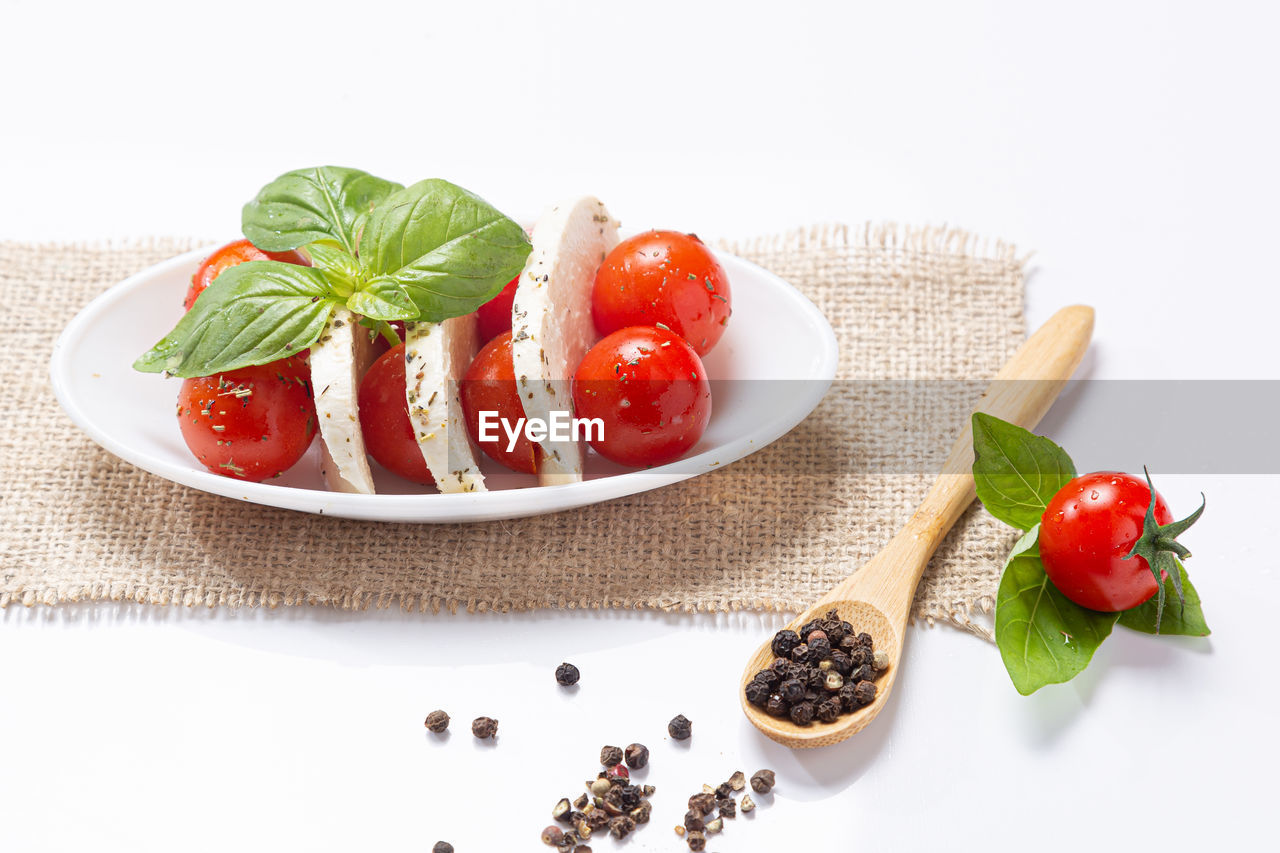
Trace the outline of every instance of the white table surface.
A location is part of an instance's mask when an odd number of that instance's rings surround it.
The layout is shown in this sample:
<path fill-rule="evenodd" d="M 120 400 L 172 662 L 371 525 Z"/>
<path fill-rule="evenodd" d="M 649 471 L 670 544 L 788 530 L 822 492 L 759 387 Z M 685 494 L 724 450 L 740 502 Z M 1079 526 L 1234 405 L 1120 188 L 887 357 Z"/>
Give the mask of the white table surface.
<path fill-rule="evenodd" d="M 1090 378 L 1278 378 L 1273 319 L 1280 305 L 1274 254 L 1279 188 L 1274 6 L 1255 4 L 1110 3 L 734 4 L 732 13 L 656 1 L 626 11 L 608 3 L 328 4 L 83 4 L 78 8 L 4 0 L 1 238 L 45 240 L 118 238 L 144 234 L 236 236 L 239 206 L 263 183 L 288 168 L 334 161 L 404 180 L 442 174 L 519 213 L 583 190 L 601 195 L 628 225 L 679 227 L 712 236 L 746 236 L 818 221 L 948 223 L 1036 250 L 1027 301 L 1032 326 L 1071 301 L 1098 307 L 1096 344 L 1082 371 Z M 644 741 L 653 749 L 654 822 L 625 844 L 632 850 L 685 850 L 671 832 L 688 794 L 737 770 L 776 769 L 778 794 L 713 841 L 709 850 L 1117 849 L 1141 843 L 1179 850 L 1260 840 L 1274 801 L 1279 693 L 1268 646 L 1280 585 L 1265 533 L 1273 530 L 1278 473 L 1163 475 L 1157 485 L 1180 514 L 1207 492 L 1210 509 L 1186 539 L 1214 636 L 1209 640 L 1156 639 L 1118 631 L 1077 681 L 1023 699 L 1011 687 L 993 647 L 947 627 L 912 629 L 893 701 L 872 728 L 840 747 L 794 754 L 759 737 L 739 713 L 734 689 L 744 657 L 781 617 L 547 612 L 483 617 L 298 609 L 235 612 L 90 605 L 0 612 L 0 850 L 427 850 L 440 837 L 465 851 L 534 849 L 552 803 L 591 774 L 600 744 Z M 1116 413 L 1085 396 L 1052 411 L 1044 427 L 1063 442 Z M 476 745 L 465 723 L 482 712 L 502 720 L 497 746 Z M 556 688 L 551 671 L 564 658 L 579 663 L 584 681 L 572 696 Z M 455 714 L 456 731 L 441 743 L 420 722 L 435 706 Z M 663 726 L 678 711 L 696 721 L 690 746 L 674 746 Z M 1073 447 L 1084 466 L 1138 469 L 1143 459 L 1092 459 Z M 1124 429 L 1144 429 L 1140 414 L 1126 413 Z"/>

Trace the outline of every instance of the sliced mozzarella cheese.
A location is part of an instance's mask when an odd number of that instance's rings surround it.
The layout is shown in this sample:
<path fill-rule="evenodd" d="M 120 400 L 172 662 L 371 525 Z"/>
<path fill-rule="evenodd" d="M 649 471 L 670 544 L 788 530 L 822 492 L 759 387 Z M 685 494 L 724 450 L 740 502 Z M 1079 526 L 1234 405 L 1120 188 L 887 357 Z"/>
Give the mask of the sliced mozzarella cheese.
<path fill-rule="evenodd" d="M 598 339 L 592 318 L 591 297 L 595 273 L 605 256 L 618 242 L 618 224 L 596 197 L 583 197 L 556 205 L 535 224 L 531 238 L 533 248 L 520 277 L 513 303 L 513 365 L 526 418 L 551 423 L 552 411 L 573 412 L 570 381 L 583 356 Z M 577 441 L 541 441 L 542 456 L 539 467 L 539 480 L 543 486 L 582 480 L 582 447 Z"/>
<path fill-rule="evenodd" d="M 357 398 L 359 382 L 372 362 L 372 342 L 368 330 L 358 324 L 356 316 L 345 307 L 337 307 L 320 339 L 310 349 L 310 362 L 313 390 L 322 444 L 322 473 L 328 487 L 336 491 L 374 494 L 374 486 L 360 426 Z"/>
<path fill-rule="evenodd" d="M 422 454 L 440 492 L 445 493 L 485 491 L 484 478 L 476 464 L 463 416 L 459 392 L 459 382 L 476 354 L 479 340 L 475 313 L 437 323 L 406 323 L 405 355 L 406 391 L 410 420 Z"/>

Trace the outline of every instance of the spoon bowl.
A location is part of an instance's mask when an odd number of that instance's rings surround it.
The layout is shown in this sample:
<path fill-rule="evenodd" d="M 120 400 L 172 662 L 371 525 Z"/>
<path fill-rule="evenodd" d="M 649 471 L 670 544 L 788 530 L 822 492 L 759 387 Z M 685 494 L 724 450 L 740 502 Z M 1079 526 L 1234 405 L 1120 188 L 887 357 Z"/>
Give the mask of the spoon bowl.
<path fill-rule="evenodd" d="M 762 709 L 747 702 L 744 693 L 740 690 L 740 700 L 744 711 L 753 724 L 773 740 L 794 748 L 820 747 L 836 743 L 859 731 L 874 719 L 886 702 L 895 680 L 897 667 L 892 663 L 900 657 L 900 635 L 886 615 L 871 603 L 857 600 L 824 601 L 810 608 L 785 627 L 795 630 L 835 608 L 841 619 L 850 623 L 856 632 L 867 632 L 873 639 L 874 649 L 887 652 L 891 663 L 876 681 L 877 692 L 874 700 L 851 715 L 842 716 L 836 723 L 828 724 L 815 723 L 805 726 L 796 725 L 787 718 L 772 717 Z M 767 668 L 774 659 L 770 641 L 761 646 L 751 659 L 744 673 L 743 688 L 761 670 Z"/>
<path fill-rule="evenodd" d="M 857 632 L 871 635 L 875 649 L 887 653 L 890 663 L 875 681 L 877 693 L 872 702 L 830 723 L 815 722 L 801 727 L 787 718 L 774 717 L 745 700 L 745 685 L 772 662 L 771 638 L 750 659 L 738 695 L 749 721 L 771 739 L 794 748 L 820 747 L 837 743 L 860 731 L 876 717 L 892 692 L 901 659 L 905 629 L 917 585 L 934 551 L 976 494 L 973 475 L 972 420 L 968 420 L 935 482 L 910 520 L 879 553 L 787 626 L 794 630 L 834 608 Z M 1038 424 L 1078 365 L 1088 348 L 1094 321 L 1094 311 L 1086 306 L 1072 306 L 1062 309 L 1024 343 L 1000 371 L 975 409 L 1029 429 Z"/>

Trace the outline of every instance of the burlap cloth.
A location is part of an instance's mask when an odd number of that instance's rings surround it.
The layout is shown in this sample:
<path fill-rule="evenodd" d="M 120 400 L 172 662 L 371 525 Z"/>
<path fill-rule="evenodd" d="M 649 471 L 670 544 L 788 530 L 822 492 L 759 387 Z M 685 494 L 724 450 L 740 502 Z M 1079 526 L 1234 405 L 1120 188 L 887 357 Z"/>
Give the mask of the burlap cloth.
<path fill-rule="evenodd" d="M 47 362 L 62 324 L 104 288 L 147 266 L 199 244 L 194 241 L 163 240 L 95 246 L 0 243 L 0 299 L 10 396 L 0 440 L 0 606 L 103 599 L 231 606 L 321 604 L 342 607 L 491 610 L 617 607 L 696 611 L 801 609 L 877 551 L 910 515 L 980 386 L 931 384 L 955 398 L 922 412 L 905 411 L 868 378 L 987 380 L 1024 337 L 1022 263 L 1011 247 L 945 229 L 821 227 L 725 246 L 770 270 L 801 289 L 827 315 L 840 341 L 838 380 L 816 411 L 789 436 L 725 469 L 659 490 L 555 515 L 500 522 L 445 526 L 362 523 L 250 505 L 194 491 L 138 470 L 97 447 L 59 410 L 50 388 Z M 966 515 L 935 556 L 916 597 L 914 618 L 949 621 L 982 633 L 969 619 L 974 607 L 989 609 L 1012 532 L 975 508 Z M 887 448 L 899 454 L 893 466 L 876 465 Z"/>

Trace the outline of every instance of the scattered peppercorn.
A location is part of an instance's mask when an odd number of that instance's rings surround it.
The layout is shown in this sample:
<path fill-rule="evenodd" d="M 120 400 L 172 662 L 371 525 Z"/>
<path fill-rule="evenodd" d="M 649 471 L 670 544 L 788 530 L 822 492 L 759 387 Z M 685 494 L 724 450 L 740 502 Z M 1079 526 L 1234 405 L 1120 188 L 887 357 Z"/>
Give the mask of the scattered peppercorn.
<path fill-rule="evenodd" d="M 609 768 L 619 764 L 623 759 L 623 750 L 614 746 L 605 746 L 601 748 L 600 757 L 600 762 L 604 767 Z"/>
<path fill-rule="evenodd" d="M 443 841 L 438 841 L 433 846 L 432 853 L 454 853 L 454 848 L 450 843 Z"/>
<path fill-rule="evenodd" d="M 473 720 L 471 727 L 472 732 L 475 737 L 481 739 L 489 739 L 496 735 L 498 727 L 498 720 L 488 717 L 482 716 Z"/>
<path fill-rule="evenodd" d="M 580 676 L 580 671 L 576 666 L 567 662 L 559 664 L 555 672 L 555 677 L 558 684 L 562 686 L 571 686 L 578 683 Z"/>
<path fill-rule="evenodd" d="M 691 721 L 681 714 L 673 718 L 668 725 L 668 731 L 671 737 L 677 740 L 683 740 L 688 739 L 691 735 Z"/>
<path fill-rule="evenodd" d="M 713 794 L 704 792 L 697 794 L 691 796 L 688 801 L 688 807 L 690 812 L 700 816 L 704 816 L 710 813 L 715 807 L 715 798 Z"/>
<path fill-rule="evenodd" d="M 741 770 L 735 771 L 728 781 L 728 783 L 733 791 L 742 791 L 745 786 L 745 775 Z"/>
<path fill-rule="evenodd" d="M 695 853 L 700 853 L 706 848 L 706 837 L 702 831 L 689 831 L 686 837 L 686 841 L 691 851 Z"/>
<path fill-rule="evenodd" d="M 775 784 L 775 775 L 773 771 L 766 769 L 762 769 L 754 774 L 751 778 L 751 786 L 754 791 L 761 794 L 766 794 L 770 792 Z"/>
<path fill-rule="evenodd" d="M 541 841 L 549 846 L 557 846 L 563 841 L 564 835 L 563 831 L 557 826 L 552 825 L 544 828 L 541 834 Z"/>
<path fill-rule="evenodd" d="M 636 821 L 628 815 L 621 815 L 611 819 L 609 823 L 609 832 L 615 838 L 622 839 L 636 829 Z"/>
<path fill-rule="evenodd" d="M 563 798 L 556 803 L 557 804 L 553 807 L 552 814 L 553 819 L 565 822 L 571 822 L 570 814 L 572 811 L 572 805 L 567 798 Z"/>
<path fill-rule="evenodd" d="M 618 780 L 625 781 L 629 780 L 629 772 L 627 767 L 619 763 L 609 768 L 607 772 L 607 779 L 611 782 Z"/>
<path fill-rule="evenodd" d="M 437 734 L 445 732 L 449 726 L 450 718 L 448 714 L 442 710 L 436 710 L 429 713 L 425 720 L 425 727 L 432 732 Z"/>
<path fill-rule="evenodd" d="M 647 747 L 638 743 L 632 743 L 626 747 L 624 754 L 625 764 L 632 769 L 642 769 L 647 766 L 649 759 L 649 751 Z"/>
<path fill-rule="evenodd" d="M 743 813 L 748 813 L 754 810 L 756 806 L 750 795 L 744 795 L 741 800 L 740 808 Z"/>
<path fill-rule="evenodd" d="M 721 818 L 736 818 L 736 814 L 737 806 L 735 801 L 731 798 L 723 798 L 717 800 L 717 807 Z"/>
<path fill-rule="evenodd" d="M 871 703 L 875 698 L 877 690 L 875 683 L 868 681 L 861 681 L 855 686 L 854 695 L 856 702 L 860 705 L 865 705 Z"/>

